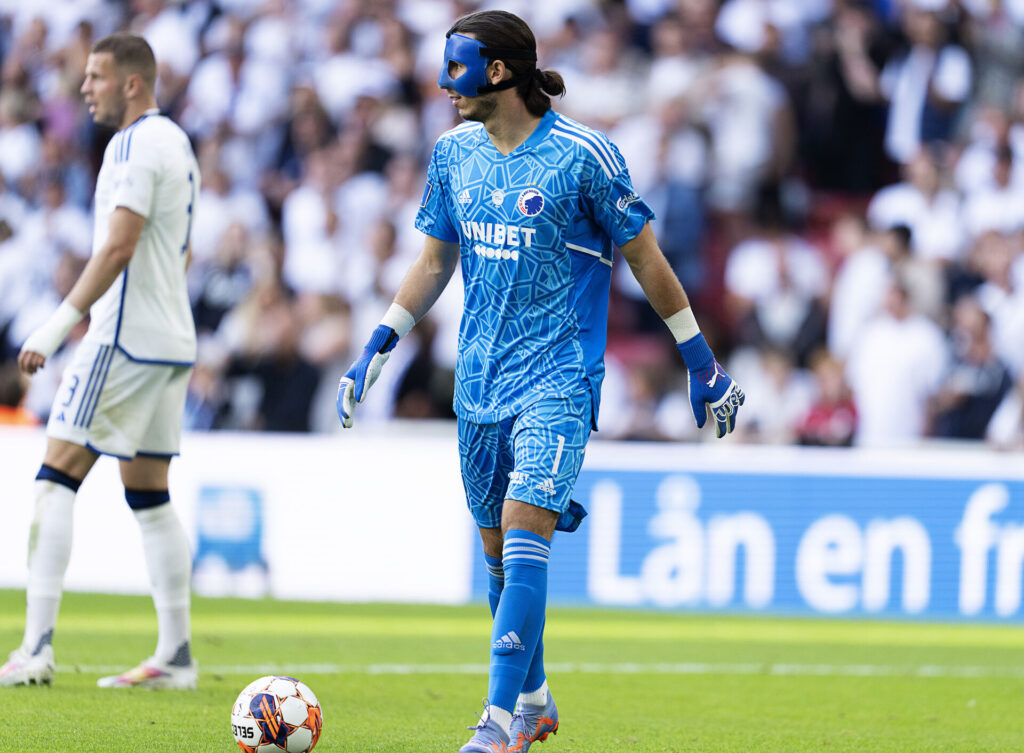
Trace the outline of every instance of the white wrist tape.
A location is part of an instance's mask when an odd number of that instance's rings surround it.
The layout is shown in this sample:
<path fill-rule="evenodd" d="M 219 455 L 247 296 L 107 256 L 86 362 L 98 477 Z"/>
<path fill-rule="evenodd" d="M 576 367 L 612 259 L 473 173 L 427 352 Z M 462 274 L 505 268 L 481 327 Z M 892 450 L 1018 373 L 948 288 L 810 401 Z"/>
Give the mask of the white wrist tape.
<path fill-rule="evenodd" d="M 382 319 L 381 324 L 394 330 L 400 338 L 408 334 L 415 324 L 415 320 L 411 313 L 397 303 L 392 303 Z"/>
<path fill-rule="evenodd" d="M 688 306 L 664 320 L 675 339 L 677 343 L 682 343 L 691 339 L 701 333 L 698 326 L 690 306 Z"/>
<path fill-rule="evenodd" d="M 64 300 L 58 308 L 44 324 L 32 333 L 23 345 L 22 350 L 34 352 L 49 358 L 63 342 L 72 328 L 82 319 L 84 315 Z"/>

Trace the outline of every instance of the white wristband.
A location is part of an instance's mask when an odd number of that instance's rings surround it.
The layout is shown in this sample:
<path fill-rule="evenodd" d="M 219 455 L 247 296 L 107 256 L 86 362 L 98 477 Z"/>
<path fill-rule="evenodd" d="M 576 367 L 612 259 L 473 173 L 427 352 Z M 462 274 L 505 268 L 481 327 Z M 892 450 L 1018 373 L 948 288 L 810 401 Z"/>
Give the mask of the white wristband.
<path fill-rule="evenodd" d="M 663 320 L 672 333 L 677 343 L 682 343 L 691 339 L 701 333 L 690 307 L 688 306 Z"/>
<path fill-rule="evenodd" d="M 57 309 L 46 322 L 29 336 L 22 347 L 22 351 L 31 351 L 49 358 L 63 342 L 72 328 L 85 316 L 65 300 Z"/>
<path fill-rule="evenodd" d="M 415 324 L 415 320 L 411 313 L 397 303 L 392 303 L 382 319 L 381 324 L 394 330 L 400 338 L 408 334 Z"/>

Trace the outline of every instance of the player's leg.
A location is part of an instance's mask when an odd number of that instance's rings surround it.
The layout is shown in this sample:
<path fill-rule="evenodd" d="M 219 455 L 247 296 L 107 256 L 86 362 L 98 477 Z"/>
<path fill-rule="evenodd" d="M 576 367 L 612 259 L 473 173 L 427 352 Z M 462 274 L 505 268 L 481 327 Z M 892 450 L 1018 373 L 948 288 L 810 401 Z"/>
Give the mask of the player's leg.
<path fill-rule="evenodd" d="M 513 422 L 501 424 L 476 424 L 460 419 L 458 425 L 461 470 L 468 506 L 480 533 L 488 579 L 488 599 L 493 617 L 498 607 L 504 584 L 501 555 L 503 538 L 501 528 L 502 510 L 509 475 L 514 465 L 510 439 Z M 462 753 L 478 752 L 493 753 L 506 747 L 509 741 L 507 719 L 504 727 L 485 712 L 471 740 L 461 749 Z"/>
<path fill-rule="evenodd" d="M 186 533 L 171 503 L 168 480 L 171 457 L 177 454 L 180 441 L 181 419 L 189 368 L 172 369 L 149 422 L 139 439 L 137 456 L 119 461 L 126 500 L 138 523 L 158 621 L 158 640 L 154 655 L 124 674 L 103 678 L 99 681 L 100 687 L 133 687 L 191 689 L 197 685 L 197 666 L 191 655 L 190 615 L 191 553 Z"/>
<path fill-rule="evenodd" d="M 491 716 L 511 725 L 513 714 L 541 638 L 544 623 L 547 586 L 547 565 L 551 540 L 559 513 L 513 499 L 504 502 L 503 519 L 504 538 L 502 554 L 505 582 L 493 623 L 490 674 L 488 696 L 492 708 Z"/>
<path fill-rule="evenodd" d="M 508 703 L 508 694 L 514 691 L 516 711 L 510 729 L 510 751 L 526 751 L 533 742 L 545 739 L 558 728 L 558 713 L 547 686 L 543 662 L 543 631 L 545 624 L 548 555 L 553 534 L 570 505 L 572 492 L 581 466 L 590 428 L 590 395 L 581 393 L 562 400 L 541 401 L 519 417 L 513 437 L 516 466 L 503 511 L 505 589 L 495 625 L 491 672 L 492 702 Z M 502 639 L 509 631 L 498 632 L 499 627 L 515 630 L 517 624 L 522 629 L 516 632 L 524 651 Z"/>
<path fill-rule="evenodd" d="M 489 528 L 478 528 L 481 538 L 488 581 L 488 601 L 493 619 L 497 608 L 504 585 L 504 574 L 501 555 L 502 554 L 503 538 L 500 526 Z"/>
<path fill-rule="evenodd" d="M 22 644 L 0 670 L 0 686 L 50 681 L 53 675 L 52 640 L 61 599 L 63 579 L 70 556 L 72 536 L 73 506 L 78 487 L 96 460 L 97 454 L 89 448 L 89 421 L 110 366 L 113 350 L 107 346 L 89 343 L 81 343 L 64 373 L 53 402 L 47 427 L 47 448 L 34 487 L 35 506 L 29 541 L 29 576 L 26 592 L 26 629 Z"/>
<path fill-rule="evenodd" d="M 479 529 L 488 579 L 488 598 L 493 618 L 504 583 L 501 561 L 502 539 L 501 523 L 502 507 L 508 483 L 508 474 L 513 470 L 514 462 L 510 441 L 511 421 L 505 424 L 477 424 L 460 420 L 458 427 L 461 469 L 468 507 Z"/>
<path fill-rule="evenodd" d="M 53 679 L 54 665 L 52 642 L 61 600 L 63 580 L 71 554 L 74 502 L 79 486 L 98 456 L 83 446 L 51 437 L 33 488 L 35 503 L 29 538 L 28 577 L 26 592 L 26 622 L 22 643 L 0 669 L 0 686 L 50 683 Z"/>

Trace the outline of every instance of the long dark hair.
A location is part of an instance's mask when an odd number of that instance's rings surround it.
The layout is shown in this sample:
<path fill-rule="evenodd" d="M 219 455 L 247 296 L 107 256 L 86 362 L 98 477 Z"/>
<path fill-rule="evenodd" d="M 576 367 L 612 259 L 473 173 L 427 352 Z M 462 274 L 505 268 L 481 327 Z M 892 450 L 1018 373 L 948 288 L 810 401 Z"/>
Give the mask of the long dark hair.
<path fill-rule="evenodd" d="M 509 12 L 498 10 L 486 10 L 467 15 L 457 20 L 448 33 L 471 34 L 487 47 L 520 49 L 536 53 L 536 39 L 530 27 L 519 17 Z M 551 97 L 565 95 L 565 85 L 562 76 L 557 71 L 536 69 L 532 61 L 511 59 L 503 61 L 515 76 L 529 72 L 532 67 L 535 73 L 520 84 L 516 88 L 528 111 L 538 118 L 551 109 Z"/>

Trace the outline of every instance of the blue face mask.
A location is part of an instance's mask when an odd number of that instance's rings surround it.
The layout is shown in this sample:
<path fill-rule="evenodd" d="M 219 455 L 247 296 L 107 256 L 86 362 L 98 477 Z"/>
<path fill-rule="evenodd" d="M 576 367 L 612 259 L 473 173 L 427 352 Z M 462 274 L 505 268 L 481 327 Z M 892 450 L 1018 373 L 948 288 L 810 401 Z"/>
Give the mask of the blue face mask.
<path fill-rule="evenodd" d="M 476 97 L 483 94 L 516 86 L 534 76 L 534 68 L 525 72 L 495 84 L 488 84 L 487 71 L 488 60 L 501 59 L 511 59 L 536 61 L 536 53 L 525 50 L 498 48 L 488 48 L 480 41 L 464 35 L 449 32 L 445 49 L 444 59 L 437 82 L 439 87 L 451 89 L 463 97 Z M 448 71 L 450 62 L 456 62 L 465 66 L 465 70 L 456 78 L 452 78 Z"/>

